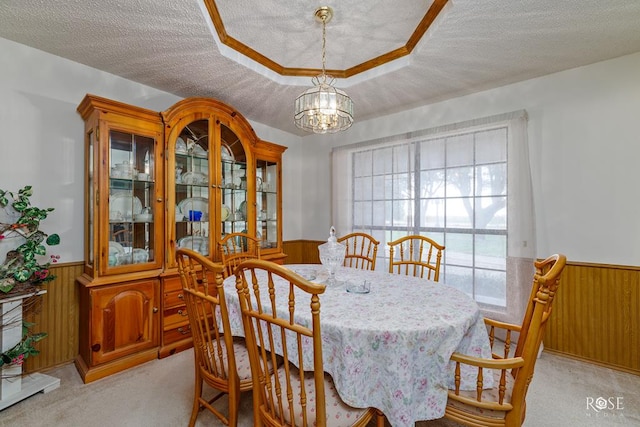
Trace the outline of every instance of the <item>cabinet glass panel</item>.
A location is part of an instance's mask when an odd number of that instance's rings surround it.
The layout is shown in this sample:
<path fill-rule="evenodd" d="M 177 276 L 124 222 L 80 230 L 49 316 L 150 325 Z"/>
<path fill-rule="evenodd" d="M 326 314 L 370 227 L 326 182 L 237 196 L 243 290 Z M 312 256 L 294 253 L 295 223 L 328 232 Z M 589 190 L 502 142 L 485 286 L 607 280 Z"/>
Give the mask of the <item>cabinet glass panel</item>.
<path fill-rule="evenodd" d="M 176 242 L 176 247 L 190 249 L 209 256 L 210 217 L 209 184 L 210 179 L 209 166 L 210 147 L 209 142 L 209 120 L 198 120 L 186 125 L 181 131 L 175 143 L 175 172 L 175 196 L 176 206 L 175 210 Z"/>
<path fill-rule="evenodd" d="M 278 182 L 278 164 L 274 162 L 257 159 L 256 168 L 257 220 L 257 227 L 258 233 L 261 237 L 261 248 L 273 248 L 277 247 L 278 241 L 278 220 L 277 216 L 278 208 L 278 196 L 277 191 L 279 187 Z"/>
<path fill-rule="evenodd" d="M 109 256 L 108 261 L 110 267 L 151 262 L 155 261 L 154 223 L 155 211 L 154 213 L 155 175 L 154 149 L 155 143 L 153 138 L 112 130 L 109 134 L 109 227 Z"/>
<path fill-rule="evenodd" d="M 248 187 L 247 178 L 247 158 L 244 148 L 237 135 L 230 129 L 222 123 L 221 128 L 221 145 L 220 149 L 221 159 L 221 185 L 222 203 L 220 207 L 221 238 L 230 233 L 250 233 L 247 220 L 249 213 L 247 193 Z"/>
<path fill-rule="evenodd" d="M 94 265 L 95 260 L 94 247 L 95 238 L 94 233 L 95 214 L 94 210 L 95 202 L 94 159 L 94 150 L 96 149 L 95 132 L 92 128 L 88 136 L 88 142 L 87 153 L 88 157 L 87 166 L 88 170 L 86 171 L 88 178 L 88 182 L 87 186 L 88 190 L 87 195 L 88 210 L 87 227 L 88 233 L 87 237 L 88 261 L 88 265 Z"/>

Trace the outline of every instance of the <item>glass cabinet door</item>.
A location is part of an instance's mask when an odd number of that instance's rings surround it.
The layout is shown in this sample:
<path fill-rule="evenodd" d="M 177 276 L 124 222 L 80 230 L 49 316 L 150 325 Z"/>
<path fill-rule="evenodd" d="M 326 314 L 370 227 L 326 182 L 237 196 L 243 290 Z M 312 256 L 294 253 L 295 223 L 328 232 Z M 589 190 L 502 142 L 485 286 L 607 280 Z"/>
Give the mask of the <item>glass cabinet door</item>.
<path fill-rule="evenodd" d="M 258 235 L 261 239 L 261 246 L 263 249 L 270 248 L 277 248 L 279 239 L 278 222 L 279 205 L 278 190 L 280 187 L 279 182 L 278 163 L 274 161 L 264 160 L 258 158 L 256 162 L 256 176 L 257 216 L 256 214 Z"/>
<path fill-rule="evenodd" d="M 160 263 L 155 246 L 162 243 L 156 241 L 155 218 L 160 213 L 156 211 L 156 186 L 155 141 L 153 137 L 115 130 L 109 130 L 108 155 L 109 162 L 108 175 L 108 192 L 109 196 L 108 215 L 108 269 L 118 269 L 135 264 Z"/>
<path fill-rule="evenodd" d="M 183 127 L 176 140 L 174 149 L 175 155 L 174 170 L 167 173 L 173 173 L 175 209 L 175 235 L 176 249 L 185 248 L 193 250 L 206 256 L 210 255 L 211 214 L 210 209 L 211 205 L 209 189 L 210 177 L 210 157 L 212 153 L 210 145 L 209 130 L 209 120 L 203 119 L 194 121 Z"/>
<path fill-rule="evenodd" d="M 226 125 L 220 123 L 220 139 L 221 143 L 220 150 L 221 178 L 220 186 L 221 190 L 221 203 L 220 212 L 221 232 L 218 241 L 228 234 L 233 233 L 244 233 L 251 234 L 253 231 L 248 220 L 253 210 L 248 196 L 250 187 L 247 160 L 247 154 L 238 136 Z"/>

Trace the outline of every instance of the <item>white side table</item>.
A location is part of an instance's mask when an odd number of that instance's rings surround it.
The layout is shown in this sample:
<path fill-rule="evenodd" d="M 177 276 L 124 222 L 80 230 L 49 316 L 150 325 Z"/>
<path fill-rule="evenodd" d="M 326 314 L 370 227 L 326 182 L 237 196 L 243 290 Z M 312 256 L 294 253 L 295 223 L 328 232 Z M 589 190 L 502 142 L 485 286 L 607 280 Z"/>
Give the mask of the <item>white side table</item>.
<path fill-rule="evenodd" d="M 60 386 L 60 380 L 44 374 L 37 373 L 22 375 L 22 365 L 4 365 L 0 371 L 1 378 L 0 383 L 0 411 L 41 391 L 45 393 L 54 390 Z M 22 305 L 24 300 L 33 296 L 42 294 L 47 291 L 41 290 L 36 293 L 21 295 L 0 299 L 0 351 L 5 352 L 12 348 L 22 340 Z"/>

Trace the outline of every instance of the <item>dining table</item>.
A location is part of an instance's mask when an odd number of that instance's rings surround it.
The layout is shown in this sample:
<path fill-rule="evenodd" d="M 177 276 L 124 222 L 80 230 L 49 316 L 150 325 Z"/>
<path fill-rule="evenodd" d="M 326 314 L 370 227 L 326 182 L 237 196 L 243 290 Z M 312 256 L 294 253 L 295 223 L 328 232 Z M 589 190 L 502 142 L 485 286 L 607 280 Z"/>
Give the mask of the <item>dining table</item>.
<path fill-rule="evenodd" d="M 479 307 L 473 299 L 462 291 L 445 283 L 381 271 L 371 271 L 339 266 L 335 275 L 337 282 L 327 286 L 325 292 L 320 295 L 320 320 L 324 370 L 331 375 L 341 399 L 352 407 L 375 407 L 382 411 L 392 426 L 413 426 L 416 421 L 436 419 L 444 416 L 448 390 L 453 387 L 455 365 L 450 360 L 452 353 L 457 352 L 476 357 L 491 358 L 491 351 L 487 332 Z M 224 290 L 232 333 L 242 337 L 244 333 L 234 275 L 224 280 Z M 285 266 L 310 281 L 327 284 L 330 273 L 320 264 L 290 264 Z M 461 375 L 462 388 L 476 390 L 475 371 L 462 370 Z M 346 289 L 358 288 L 366 280 L 369 284 L 369 292 L 350 292 Z M 492 376 L 486 373 L 484 387 L 492 387 Z M 305 366 L 312 366 L 312 360 L 304 361 Z M 305 355 L 313 358 L 311 348 Z M 299 316 L 311 316 L 307 310 Z"/>

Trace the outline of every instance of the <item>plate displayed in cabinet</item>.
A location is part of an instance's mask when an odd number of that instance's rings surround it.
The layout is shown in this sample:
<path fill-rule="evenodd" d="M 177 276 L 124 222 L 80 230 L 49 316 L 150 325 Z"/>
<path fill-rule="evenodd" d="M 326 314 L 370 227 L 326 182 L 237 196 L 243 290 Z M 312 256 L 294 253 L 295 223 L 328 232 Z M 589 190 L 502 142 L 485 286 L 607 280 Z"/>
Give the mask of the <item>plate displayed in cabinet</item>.
<path fill-rule="evenodd" d="M 223 204 L 221 207 L 221 221 L 225 221 L 229 218 L 231 211 L 227 206 Z"/>
<path fill-rule="evenodd" d="M 208 181 L 208 177 L 204 174 L 199 172 L 186 172 L 181 175 L 181 183 L 189 185 L 206 185 Z"/>
<path fill-rule="evenodd" d="M 176 139 L 176 146 L 175 150 L 176 154 L 181 154 L 186 155 L 187 153 L 187 145 L 184 140 L 180 137 Z"/>
<path fill-rule="evenodd" d="M 109 241 L 108 264 L 110 266 L 115 266 L 120 265 L 123 261 L 125 256 L 126 256 L 124 247 L 120 243 L 113 241 Z"/>
<path fill-rule="evenodd" d="M 113 241 L 109 241 L 109 255 L 115 255 L 124 254 L 125 252 L 124 248 L 120 243 Z"/>
<path fill-rule="evenodd" d="M 221 147 L 221 159 L 224 161 L 231 162 L 235 161 L 235 158 L 232 151 L 229 146 L 225 143 L 223 143 Z"/>
<path fill-rule="evenodd" d="M 142 204 L 139 198 L 132 196 L 129 191 L 124 190 L 123 192 L 112 193 L 109 198 L 109 220 L 127 220 L 129 221 L 133 219 L 134 215 L 140 214 L 142 210 Z"/>
<path fill-rule="evenodd" d="M 245 218 L 246 218 L 247 212 L 247 206 L 246 201 L 242 201 L 238 209 L 238 212 Z"/>
<path fill-rule="evenodd" d="M 200 211 L 204 214 L 208 215 L 209 203 L 207 199 L 200 197 L 193 197 L 191 198 L 186 198 L 179 202 L 177 206 L 179 210 L 183 216 L 188 216 L 190 210 L 195 211 Z"/>
<path fill-rule="evenodd" d="M 191 249 L 201 254 L 206 255 L 208 252 L 208 243 L 207 238 L 200 236 L 186 236 L 178 240 L 177 245 L 178 248 L 182 248 Z"/>
<path fill-rule="evenodd" d="M 145 249 L 139 248 L 135 248 L 132 250 L 132 254 L 133 262 L 136 263 L 144 263 L 148 261 L 149 257 L 149 253 Z"/>
<path fill-rule="evenodd" d="M 196 143 L 193 148 L 192 152 L 195 157 L 203 158 L 207 158 L 208 157 L 208 153 L 207 152 L 203 147 Z"/>

